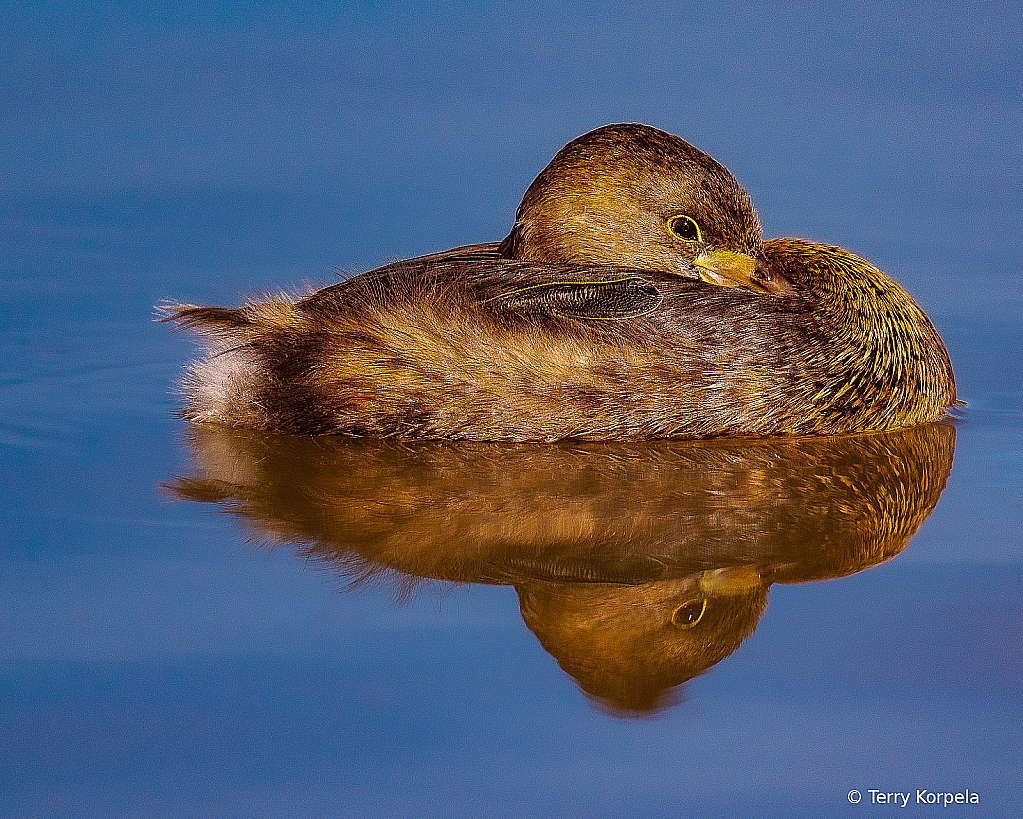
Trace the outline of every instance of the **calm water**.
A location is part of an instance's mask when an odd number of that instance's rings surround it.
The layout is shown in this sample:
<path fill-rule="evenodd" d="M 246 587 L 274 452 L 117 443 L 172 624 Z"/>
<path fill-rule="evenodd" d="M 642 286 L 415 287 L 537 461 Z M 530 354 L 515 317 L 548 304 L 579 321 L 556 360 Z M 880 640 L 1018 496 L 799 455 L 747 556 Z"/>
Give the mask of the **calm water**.
<path fill-rule="evenodd" d="M 1023 405 L 1020 300 L 1020 27 L 1012 8 L 990 4 L 963 20 L 953 8 L 889 4 L 761 9 L 646 7 L 635 13 L 512 4 L 473 14 L 356 9 L 339 19 L 307 8 L 284 12 L 232 5 L 197 18 L 93 11 L 8 16 L 0 74 L 7 117 L 0 168 L 0 456 L 2 460 L 0 580 L 0 815 L 12 817 L 403 816 L 889 816 L 878 793 L 909 792 L 911 815 L 1018 816 L 1023 799 L 1021 512 Z M 406 256 L 504 236 L 522 190 L 563 142 L 606 121 L 645 121 L 686 137 L 724 162 L 750 189 L 769 235 L 800 235 L 848 246 L 893 274 L 924 305 L 947 342 L 967 409 L 962 423 L 835 441 L 520 447 L 316 441 L 191 428 L 175 419 L 172 387 L 193 346 L 153 320 L 152 306 L 165 297 L 218 304 Z M 979 805 L 917 804 L 917 792 L 975 794 Z"/>

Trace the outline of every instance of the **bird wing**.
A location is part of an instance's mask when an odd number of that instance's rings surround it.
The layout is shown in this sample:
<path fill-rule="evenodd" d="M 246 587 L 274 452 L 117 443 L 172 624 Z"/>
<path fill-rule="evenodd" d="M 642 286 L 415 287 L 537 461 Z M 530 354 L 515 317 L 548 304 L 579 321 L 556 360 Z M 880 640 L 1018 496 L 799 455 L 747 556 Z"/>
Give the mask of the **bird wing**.
<path fill-rule="evenodd" d="M 587 280 L 545 282 L 524 286 L 482 300 L 481 304 L 490 305 L 502 311 L 539 312 L 567 318 L 598 320 L 617 320 L 633 318 L 652 313 L 661 303 L 664 298 L 654 283 L 637 275 L 627 275 L 618 277 Z"/>
<path fill-rule="evenodd" d="M 500 243 L 491 242 L 464 246 L 417 257 L 408 261 L 416 263 L 423 263 L 432 264 L 451 261 L 460 262 L 487 261 L 501 258 Z"/>

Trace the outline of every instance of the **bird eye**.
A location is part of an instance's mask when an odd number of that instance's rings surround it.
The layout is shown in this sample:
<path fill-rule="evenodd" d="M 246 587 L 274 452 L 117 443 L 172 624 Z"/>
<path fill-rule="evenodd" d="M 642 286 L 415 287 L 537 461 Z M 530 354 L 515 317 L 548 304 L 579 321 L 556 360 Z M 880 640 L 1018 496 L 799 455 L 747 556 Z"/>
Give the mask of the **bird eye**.
<path fill-rule="evenodd" d="M 706 610 L 707 604 L 707 600 L 704 598 L 685 602 L 676 608 L 672 614 L 671 621 L 676 627 L 683 628 L 691 628 L 700 622 Z"/>
<path fill-rule="evenodd" d="M 668 227 L 670 232 L 676 237 L 685 241 L 695 241 L 702 242 L 702 234 L 695 220 L 690 217 L 683 214 L 679 214 L 668 219 Z"/>

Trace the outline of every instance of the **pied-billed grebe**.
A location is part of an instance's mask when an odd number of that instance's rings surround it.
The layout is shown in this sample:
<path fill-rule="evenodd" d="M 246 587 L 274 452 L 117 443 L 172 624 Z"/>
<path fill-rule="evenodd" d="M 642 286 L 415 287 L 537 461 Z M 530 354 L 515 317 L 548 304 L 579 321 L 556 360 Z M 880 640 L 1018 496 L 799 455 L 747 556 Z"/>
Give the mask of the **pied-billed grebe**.
<path fill-rule="evenodd" d="M 510 235 L 500 244 L 477 245 L 388 265 L 295 300 L 254 302 L 239 308 L 165 306 L 168 318 L 199 333 L 209 343 L 209 356 L 193 365 L 186 384 L 188 418 L 287 432 L 491 440 L 623 439 L 752 434 L 818 434 L 890 429 L 940 418 L 956 399 L 948 354 L 930 321 L 906 293 L 875 267 L 839 248 L 793 239 L 763 240 L 751 200 L 726 169 L 679 138 L 640 124 L 599 128 L 567 145 L 528 189 Z"/>

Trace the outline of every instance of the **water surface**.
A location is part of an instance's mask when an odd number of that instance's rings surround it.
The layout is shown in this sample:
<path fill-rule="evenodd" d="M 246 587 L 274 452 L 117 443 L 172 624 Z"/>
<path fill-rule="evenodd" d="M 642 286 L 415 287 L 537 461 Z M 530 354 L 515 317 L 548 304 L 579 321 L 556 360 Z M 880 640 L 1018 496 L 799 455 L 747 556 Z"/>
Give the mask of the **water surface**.
<path fill-rule="evenodd" d="M 918 816 L 940 808 L 916 802 L 917 791 L 977 794 L 980 803 L 941 810 L 1014 817 L 1021 802 L 1021 446 L 1019 216 L 1019 19 L 995 3 L 964 20 L 954 9 L 888 3 L 829 7 L 648 7 L 635 12 L 510 4 L 467 16 L 452 8 L 431 12 L 214 9 L 201 15 L 12 14 L 5 40 L 3 99 L 15 125 L 2 136 L 0 439 L 4 547 L 0 555 L 0 814 L 7 816 L 691 816 L 735 811 L 761 816 L 890 816 L 876 793 L 909 792 Z M 948 344 L 967 409 L 960 424 L 806 445 L 772 442 L 509 448 L 304 441 L 191 428 L 175 418 L 172 386 L 192 351 L 189 339 L 153 322 L 152 306 L 165 297 L 216 304 L 372 267 L 386 260 L 504 236 L 526 184 L 566 140 L 607 121 L 643 121 L 682 135 L 724 162 L 750 188 L 769 236 L 798 235 L 845 245 L 892 274 L 922 303 Z"/>

